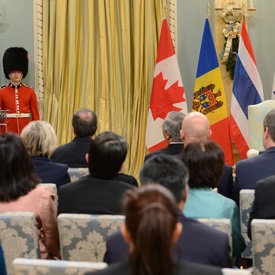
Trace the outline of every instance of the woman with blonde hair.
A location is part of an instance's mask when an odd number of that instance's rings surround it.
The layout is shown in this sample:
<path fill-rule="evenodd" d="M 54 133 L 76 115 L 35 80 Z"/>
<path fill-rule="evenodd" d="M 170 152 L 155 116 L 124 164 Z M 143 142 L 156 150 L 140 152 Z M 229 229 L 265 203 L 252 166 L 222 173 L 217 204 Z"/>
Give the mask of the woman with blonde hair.
<path fill-rule="evenodd" d="M 57 140 L 55 132 L 52 126 L 48 122 L 44 121 L 32 121 L 26 126 L 25 126 L 21 134 L 21 136 L 24 140 L 27 146 L 29 152 L 32 157 L 33 162 L 35 167 L 35 173 L 40 179 L 42 183 L 55 183 L 58 189 L 62 185 L 70 182 L 70 177 L 68 173 L 68 165 L 54 162 L 50 159 L 50 157 L 56 147 Z"/>

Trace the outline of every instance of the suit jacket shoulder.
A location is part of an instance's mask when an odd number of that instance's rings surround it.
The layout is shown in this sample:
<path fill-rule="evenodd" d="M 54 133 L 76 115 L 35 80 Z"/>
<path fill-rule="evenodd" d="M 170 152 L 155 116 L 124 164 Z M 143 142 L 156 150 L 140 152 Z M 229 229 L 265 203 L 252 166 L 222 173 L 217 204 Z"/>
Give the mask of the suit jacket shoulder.
<path fill-rule="evenodd" d="M 183 261 L 179 261 L 181 262 L 176 263 L 171 273 L 173 275 L 206 275 L 222 275 L 222 272 L 220 268 L 204 265 L 193 263 Z M 131 269 L 131 266 L 128 260 L 123 262 L 121 262 L 111 265 L 105 269 L 99 271 L 88 273 L 85 274 L 104 275 L 128 275 Z"/>
<path fill-rule="evenodd" d="M 223 195 L 227 197 L 232 199 L 233 197 L 234 183 L 232 173 L 232 166 L 225 164 L 223 174 L 221 179 L 217 186 L 218 192 Z"/>
<path fill-rule="evenodd" d="M 79 180 L 65 185 L 61 187 L 58 191 L 58 213 L 71 213 L 94 214 L 122 214 L 122 211 L 120 203 L 122 196 L 126 190 L 133 187 L 128 184 L 114 180 L 105 180 L 96 178 L 89 175 L 84 177 Z"/>
<path fill-rule="evenodd" d="M 274 219 L 275 217 L 275 175 L 266 178 L 257 182 L 256 184 L 255 191 L 255 198 L 252 207 L 248 223 L 248 235 L 251 239 L 251 224 L 252 220 L 257 218 L 260 219 Z"/>
<path fill-rule="evenodd" d="M 217 230 L 195 220 L 180 215 L 179 220 L 183 225 L 184 229 L 178 240 L 177 245 L 180 250 L 180 259 L 197 263 L 212 265 L 222 267 L 232 267 L 232 260 L 230 254 L 230 250 L 228 237 L 226 233 Z M 106 243 L 107 249 L 104 258 L 104 262 L 111 264 L 122 260 L 126 260 L 128 256 L 129 247 L 124 240 L 120 232 L 119 231 L 107 237 Z M 178 259 L 178 251 L 175 249 L 175 258 Z"/>

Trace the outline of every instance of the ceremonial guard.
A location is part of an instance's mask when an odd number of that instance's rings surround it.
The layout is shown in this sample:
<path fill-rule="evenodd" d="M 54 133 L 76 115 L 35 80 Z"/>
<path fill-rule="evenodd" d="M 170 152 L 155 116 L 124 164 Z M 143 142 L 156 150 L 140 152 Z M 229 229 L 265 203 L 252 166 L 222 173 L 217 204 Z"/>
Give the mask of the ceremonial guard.
<path fill-rule="evenodd" d="M 39 120 L 39 113 L 37 100 L 36 95 L 33 89 L 27 86 L 20 81 L 25 78 L 28 72 L 28 52 L 24 48 L 20 47 L 11 47 L 6 50 L 3 57 L 3 67 L 6 78 L 10 80 L 10 84 L 1 87 L 0 92 L 0 110 L 7 110 L 7 131 L 16 133 L 20 134 L 23 128 L 32 120 Z"/>

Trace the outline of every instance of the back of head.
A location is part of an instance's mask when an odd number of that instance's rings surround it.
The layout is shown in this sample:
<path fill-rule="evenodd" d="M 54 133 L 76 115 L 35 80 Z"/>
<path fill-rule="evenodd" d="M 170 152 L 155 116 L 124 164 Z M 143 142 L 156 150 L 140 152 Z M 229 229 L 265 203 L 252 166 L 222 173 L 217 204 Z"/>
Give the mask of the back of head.
<path fill-rule="evenodd" d="M 182 122 L 185 116 L 185 113 L 173 111 L 168 113 L 163 123 L 163 131 L 167 132 L 170 136 L 172 141 L 177 142 L 181 142 L 180 131 L 182 126 Z"/>
<path fill-rule="evenodd" d="M 72 121 L 72 125 L 74 129 L 75 135 L 78 137 L 92 137 L 95 133 L 97 129 L 97 117 L 95 113 L 89 109 L 85 108 L 80 108 L 73 116 Z"/>
<path fill-rule="evenodd" d="M 31 157 L 28 152 L 25 144 L 21 137 L 13 133 L 8 132 L 0 136 L 0 191 L 0 202 L 6 202 L 16 200 L 17 198 L 26 194 L 36 186 L 39 181 L 36 177 L 34 173 L 34 168 Z"/>
<path fill-rule="evenodd" d="M 41 156 L 50 157 L 50 156 L 56 147 L 57 139 L 55 132 L 53 128 L 48 122 L 44 121 L 31 121 L 30 123 L 26 125 L 22 131 L 21 136 L 24 140 L 31 155 L 32 156 Z"/>
<path fill-rule="evenodd" d="M 263 124 L 264 130 L 265 132 L 267 127 L 268 129 L 268 131 L 271 138 L 274 143 L 275 141 L 275 109 L 273 109 L 267 113 L 264 119 Z"/>
<path fill-rule="evenodd" d="M 92 140 L 89 150 L 88 155 L 89 153 L 89 159 L 88 163 L 89 169 L 91 175 L 97 178 L 106 179 L 113 179 L 117 175 L 120 170 L 122 165 L 125 160 L 127 154 L 128 146 L 126 140 L 122 137 L 113 132 L 107 131 L 96 136 L 94 140 Z"/>
<path fill-rule="evenodd" d="M 141 184 L 143 185 L 151 183 L 158 183 L 163 186 L 170 190 L 174 195 L 178 204 L 181 201 L 184 195 L 189 176 L 188 170 L 182 161 L 170 155 L 164 154 L 159 154 L 152 157 L 145 162 L 139 173 L 140 179 Z"/>
<path fill-rule="evenodd" d="M 133 245 L 133 249 L 130 254 L 130 259 L 132 266 L 132 272 L 129 274 L 144 274 L 161 275 L 171 274 L 171 271 L 173 263 L 172 257 L 173 235 L 177 222 L 178 213 L 176 203 L 174 198 L 170 191 L 158 184 L 150 184 L 137 189 L 132 189 L 126 192 L 123 198 L 122 203 L 123 212 L 125 216 L 125 222 L 126 228 L 130 235 L 131 241 Z"/>
<path fill-rule="evenodd" d="M 223 173 L 224 167 L 224 155 L 222 150 L 220 146 L 216 143 L 210 140 L 206 140 L 199 142 L 192 142 L 187 145 L 183 150 L 182 159 L 186 166 L 188 167 L 190 175 L 189 184 L 190 187 L 208 187 L 215 188 L 221 177 Z"/>
<path fill-rule="evenodd" d="M 191 112 L 186 115 L 182 123 L 181 136 L 182 140 L 183 140 L 185 145 L 193 141 L 202 141 L 209 138 L 211 135 L 210 125 L 209 121 L 206 116 L 199 112 Z"/>

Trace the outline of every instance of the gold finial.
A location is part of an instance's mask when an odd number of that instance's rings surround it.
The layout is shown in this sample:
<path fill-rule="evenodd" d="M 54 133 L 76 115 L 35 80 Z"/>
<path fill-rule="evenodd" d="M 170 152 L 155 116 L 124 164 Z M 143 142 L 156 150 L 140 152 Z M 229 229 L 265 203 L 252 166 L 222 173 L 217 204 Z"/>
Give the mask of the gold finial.
<path fill-rule="evenodd" d="M 210 18 L 210 4 L 208 2 L 207 9 L 207 16 L 209 20 Z"/>

